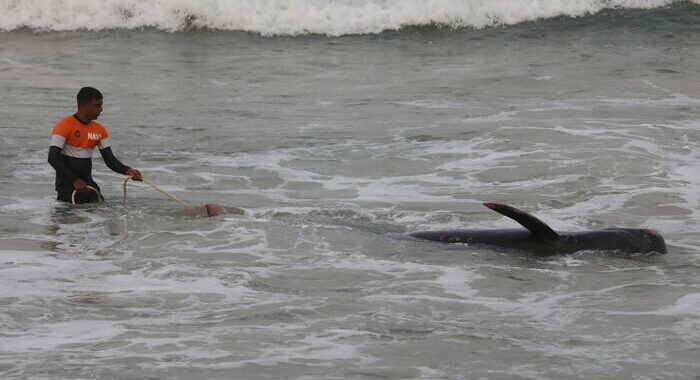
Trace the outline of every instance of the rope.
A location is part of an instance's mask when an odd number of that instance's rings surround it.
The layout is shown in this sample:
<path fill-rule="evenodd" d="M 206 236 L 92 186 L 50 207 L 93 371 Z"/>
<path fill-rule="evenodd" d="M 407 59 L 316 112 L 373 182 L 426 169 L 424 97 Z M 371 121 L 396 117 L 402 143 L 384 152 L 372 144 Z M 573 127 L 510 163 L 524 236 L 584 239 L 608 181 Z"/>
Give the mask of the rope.
<path fill-rule="evenodd" d="M 103 201 L 104 200 L 99 191 L 95 188 L 91 186 L 87 185 L 85 189 L 90 190 L 96 193 L 98 197 L 98 201 L 99 200 Z M 75 199 L 76 193 L 79 191 L 75 190 L 72 193 L 71 197 L 71 201 L 74 206 L 76 205 Z M 86 190 L 81 190 L 84 191 Z"/>
<path fill-rule="evenodd" d="M 142 182 L 150 186 L 157 191 L 158 191 L 170 198 L 174 200 L 184 207 L 189 209 L 190 205 L 174 196 L 168 193 L 161 189 L 157 186 L 144 180 L 142 180 Z M 123 199 L 124 205 L 126 205 L 127 193 L 127 189 L 126 185 L 129 180 L 133 178 L 127 176 L 123 183 L 124 196 Z"/>
<path fill-rule="evenodd" d="M 129 176 L 127 176 L 123 182 L 123 203 L 124 207 L 126 207 L 127 195 L 127 182 L 131 179 L 133 179 Z"/>

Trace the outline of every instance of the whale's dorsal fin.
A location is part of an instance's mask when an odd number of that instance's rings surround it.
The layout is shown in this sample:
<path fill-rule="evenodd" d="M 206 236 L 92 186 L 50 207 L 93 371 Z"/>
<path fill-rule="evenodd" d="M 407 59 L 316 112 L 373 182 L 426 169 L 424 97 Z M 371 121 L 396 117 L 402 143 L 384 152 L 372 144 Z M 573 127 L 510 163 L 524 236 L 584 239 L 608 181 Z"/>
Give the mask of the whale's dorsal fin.
<path fill-rule="evenodd" d="M 555 240 L 559 238 L 559 235 L 546 224 L 537 218 L 528 213 L 513 207 L 504 204 L 492 203 L 483 203 L 483 205 L 497 212 L 514 220 L 530 231 L 533 236 L 546 240 Z"/>

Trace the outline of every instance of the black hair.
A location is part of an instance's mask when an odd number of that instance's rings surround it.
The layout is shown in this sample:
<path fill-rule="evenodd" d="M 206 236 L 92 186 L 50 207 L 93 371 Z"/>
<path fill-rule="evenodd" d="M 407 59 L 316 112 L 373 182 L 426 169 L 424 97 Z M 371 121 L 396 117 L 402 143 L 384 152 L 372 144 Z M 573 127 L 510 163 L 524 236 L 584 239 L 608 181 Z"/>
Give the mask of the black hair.
<path fill-rule="evenodd" d="M 98 99 L 103 99 L 102 93 L 98 90 L 92 87 L 84 87 L 79 90 L 77 97 L 77 102 L 78 106 L 84 105 L 87 101 L 92 100 Z"/>

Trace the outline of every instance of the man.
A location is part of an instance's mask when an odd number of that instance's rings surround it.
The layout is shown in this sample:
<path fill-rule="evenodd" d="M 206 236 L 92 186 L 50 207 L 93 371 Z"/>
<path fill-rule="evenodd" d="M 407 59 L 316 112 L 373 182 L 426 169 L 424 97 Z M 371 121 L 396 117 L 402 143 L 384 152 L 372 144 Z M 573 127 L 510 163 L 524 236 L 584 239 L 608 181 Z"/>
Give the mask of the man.
<path fill-rule="evenodd" d="M 77 112 L 60 120 L 53 128 L 49 151 L 48 160 L 56 172 L 55 188 L 58 194 L 57 199 L 66 202 L 72 202 L 73 192 L 76 191 L 75 202 L 80 203 L 99 202 L 102 198 L 98 186 L 91 176 L 92 166 L 91 158 L 95 147 L 97 146 L 107 166 L 114 171 L 129 176 L 134 180 L 141 181 L 142 177 L 138 170 L 127 167 L 113 155 L 108 139 L 109 135 L 104 127 L 95 121 L 102 111 L 103 96 L 97 89 L 90 87 L 82 87 L 77 95 Z M 97 192 L 90 190 L 88 186 L 93 187 Z"/>

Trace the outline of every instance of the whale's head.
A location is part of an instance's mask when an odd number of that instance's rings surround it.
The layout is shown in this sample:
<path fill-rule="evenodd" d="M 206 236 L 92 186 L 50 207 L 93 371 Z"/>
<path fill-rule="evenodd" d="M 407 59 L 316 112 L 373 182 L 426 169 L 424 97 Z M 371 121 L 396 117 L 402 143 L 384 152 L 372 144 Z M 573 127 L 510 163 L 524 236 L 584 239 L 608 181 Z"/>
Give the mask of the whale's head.
<path fill-rule="evenodd" d="M 603 230 L 606 234 L 606 244 L 616 245 L 621 250 L 632 253 L 645 253 L 654 252 L 666 254 L 667 250 L 665 242 L 661 234 L 654 230 L 648 229 L 611 228 Z"/>
<path fill-rule="evenodd" d="M 666 254 L 667 250 L 665 242 L 662 236 L 656 230 L 646 229 L 642 231 L 642 236 L 644 243 L 648 249 L 648 252 L 656 252 Z"/>

